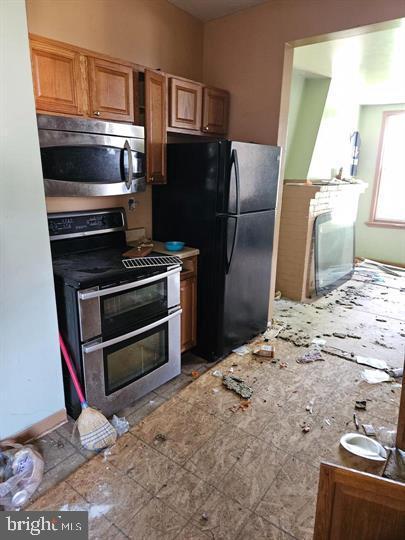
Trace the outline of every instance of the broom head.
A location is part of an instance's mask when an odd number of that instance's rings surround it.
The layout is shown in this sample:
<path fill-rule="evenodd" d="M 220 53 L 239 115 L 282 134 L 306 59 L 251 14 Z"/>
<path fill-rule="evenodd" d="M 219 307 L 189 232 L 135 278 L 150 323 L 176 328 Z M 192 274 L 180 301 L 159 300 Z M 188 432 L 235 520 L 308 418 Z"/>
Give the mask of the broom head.
<path fill-rule="evenodd" d="M 108 421 L 102 413 L 89 407 L 83 408 L 81 413 L 77 420 L 77 428 L 79 432 L 81 443 L 83 447 L 89 450 L 99 450 L 112 445 L 116 442 L 117 437 L 117 433 L 115 429 Z"/>

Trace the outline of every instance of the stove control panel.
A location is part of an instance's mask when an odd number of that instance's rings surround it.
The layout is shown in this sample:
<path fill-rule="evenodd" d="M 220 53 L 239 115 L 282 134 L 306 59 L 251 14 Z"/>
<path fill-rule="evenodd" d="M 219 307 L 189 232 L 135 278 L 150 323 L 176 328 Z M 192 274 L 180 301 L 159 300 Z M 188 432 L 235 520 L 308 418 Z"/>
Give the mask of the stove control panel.
<path fill-rule="evenodd" d="M 76 212 L 48 214 L 48 229 L 51 240 L 64 239 L 125 230 L 125 214 L 123 208 L 115 208 L 115 209 L 95 211 L 91 212 Z"/>

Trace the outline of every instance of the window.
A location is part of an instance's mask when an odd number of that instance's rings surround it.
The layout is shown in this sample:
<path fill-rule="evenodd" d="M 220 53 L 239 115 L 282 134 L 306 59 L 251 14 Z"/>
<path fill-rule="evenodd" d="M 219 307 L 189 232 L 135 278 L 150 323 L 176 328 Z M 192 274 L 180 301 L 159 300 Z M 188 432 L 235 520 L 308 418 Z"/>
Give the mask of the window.
<path fill-rule="evenodd" d="M 393 227 L 405 227 L 405 110 L 384 112 L 376 171 L 376 175 L 370 220 L 369 225 Z"/>

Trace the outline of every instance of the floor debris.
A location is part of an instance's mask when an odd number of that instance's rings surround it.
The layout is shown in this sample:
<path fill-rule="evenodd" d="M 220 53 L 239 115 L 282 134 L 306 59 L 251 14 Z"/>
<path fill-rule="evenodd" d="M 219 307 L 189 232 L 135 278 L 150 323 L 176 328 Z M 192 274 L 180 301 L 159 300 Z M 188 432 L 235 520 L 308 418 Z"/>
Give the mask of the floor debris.
<path fill-rule="evenodd" d="M 354 413 L 353 416 L 353 422 L 357 431 L 358 431 L 360 426 L 359 427 L 359 423 L 356 413 Z"/>
<path fill-rule="evenodd" d="M 375 384 L 383 382 L 387 382 L 390 381 L 390 376 L 386 373 L 382 371 L 376 370 L 374 370 L 364 369 L 362 373 L 361 374 L 361 378 L 370 384 Z"/>
<path fill-rule="evenodd" d="M 282 369 L 286 368 L 288 367 L 288 363 L 284 361 L 279 363 L 279 368 Z"/>
<path fill-rule="evenodd" d="M 259 347 L 253 350 L 253 355 L 262 357 L 273 358 L 274 356 L 274 347 L 275 346 L 266 344 L 267 345 L 262 345 Z"/>
<path fill-rule="evenodd" d="M 319 348 L 315 346 L 311 348 L 296 360 L 298 364 L 299 363 L 302 364 L 311 363 L 315 361 L 324 361 L 324 357 L 323 357 Z"/>
<path fill-rule="evenodd" d="M 366 435 L 370 437 L 376 437 L 376 432 L 372 424 L 362 424 L 362 428 L 365 434 Z"/>
<path fill-rule="evenodd" d="M 247 345 L 243 345 L 231 351 L 241 356 L 243 356 L 250 353 L 251 351 L 251 350 Z"/>
<path fill-rule="evenodd" d="M 365 400 L 356 400 L 355 403 L 355 409 L 358 410 L 366 410 L 367 405 L 367 401 Z"/>
<path fill-rule="evenodd" d="M 129 423 L 126 419 L 125 417 L 119 417 L 115 415 L 112 416 L 111 423 L 113 427 L 114 427 L 117 432 L 118 437 L 122 436 L 124 433 L 128 432 L 129 428 Z"/>
<path fill-rule="evenodd" d="M 223 378 L 223 385 L 229 389 L 233 391 L 245 399 L 250 399 L 253 393 L 253 389 L 246 384 L 243 380 L 238 377 L 231 375 L 225 375 Z"/>
<path fill-rule="evenodd" d="M 198 378 L 200 376 L 200 372 L 195 370 L 191 372 L 191 377 L 194 379 Z"/>
<path fill-rule="evenodd" d="M 154 438 L 154 444 L 156 445 L 162 443 L 163 443 L 167 440 L 167 436 L 165 434 L 161 433 L 157 433 L 155 437 Z"/>
<path fill-rule="evenodd" d="M 388 368 L 387 363 L 383 360 L 375 359 L 375 358 L 359 356 L 359 354 L 356 358 L 358 364 L 366 365 L 370 367 L 372 367 L 376 369 L 384 370 Z"/>
<path fill-rule="evenodd" d="M 223 375 L 222 371 L 218 370 L 214 370 L 212 373 L 212 375 L 216 377 L 221 378 L 223 377 Z"/>

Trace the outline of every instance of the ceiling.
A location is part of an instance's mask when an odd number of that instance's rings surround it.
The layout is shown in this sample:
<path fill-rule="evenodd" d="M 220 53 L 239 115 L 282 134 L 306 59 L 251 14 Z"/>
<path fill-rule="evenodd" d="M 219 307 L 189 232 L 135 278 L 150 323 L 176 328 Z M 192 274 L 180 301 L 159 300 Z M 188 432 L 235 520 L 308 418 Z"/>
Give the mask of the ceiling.
<path fill-rule="evenodd" d="M 405 70 L 404 65 L 405 35 L 405 18 L 398 27 L 386 30 L 296 48 L 294 52 L 294 68 L 303 72 L 317 76 L 326 76 L 352 87 L 358 94 L 360 104 L 405 103 Z"/>
<path fill-rule="evenodd" d="M 167 0 L 171 3 L 204 22 L 231 14 L 244 9 L 264 3 L 266 0 Z"/>

